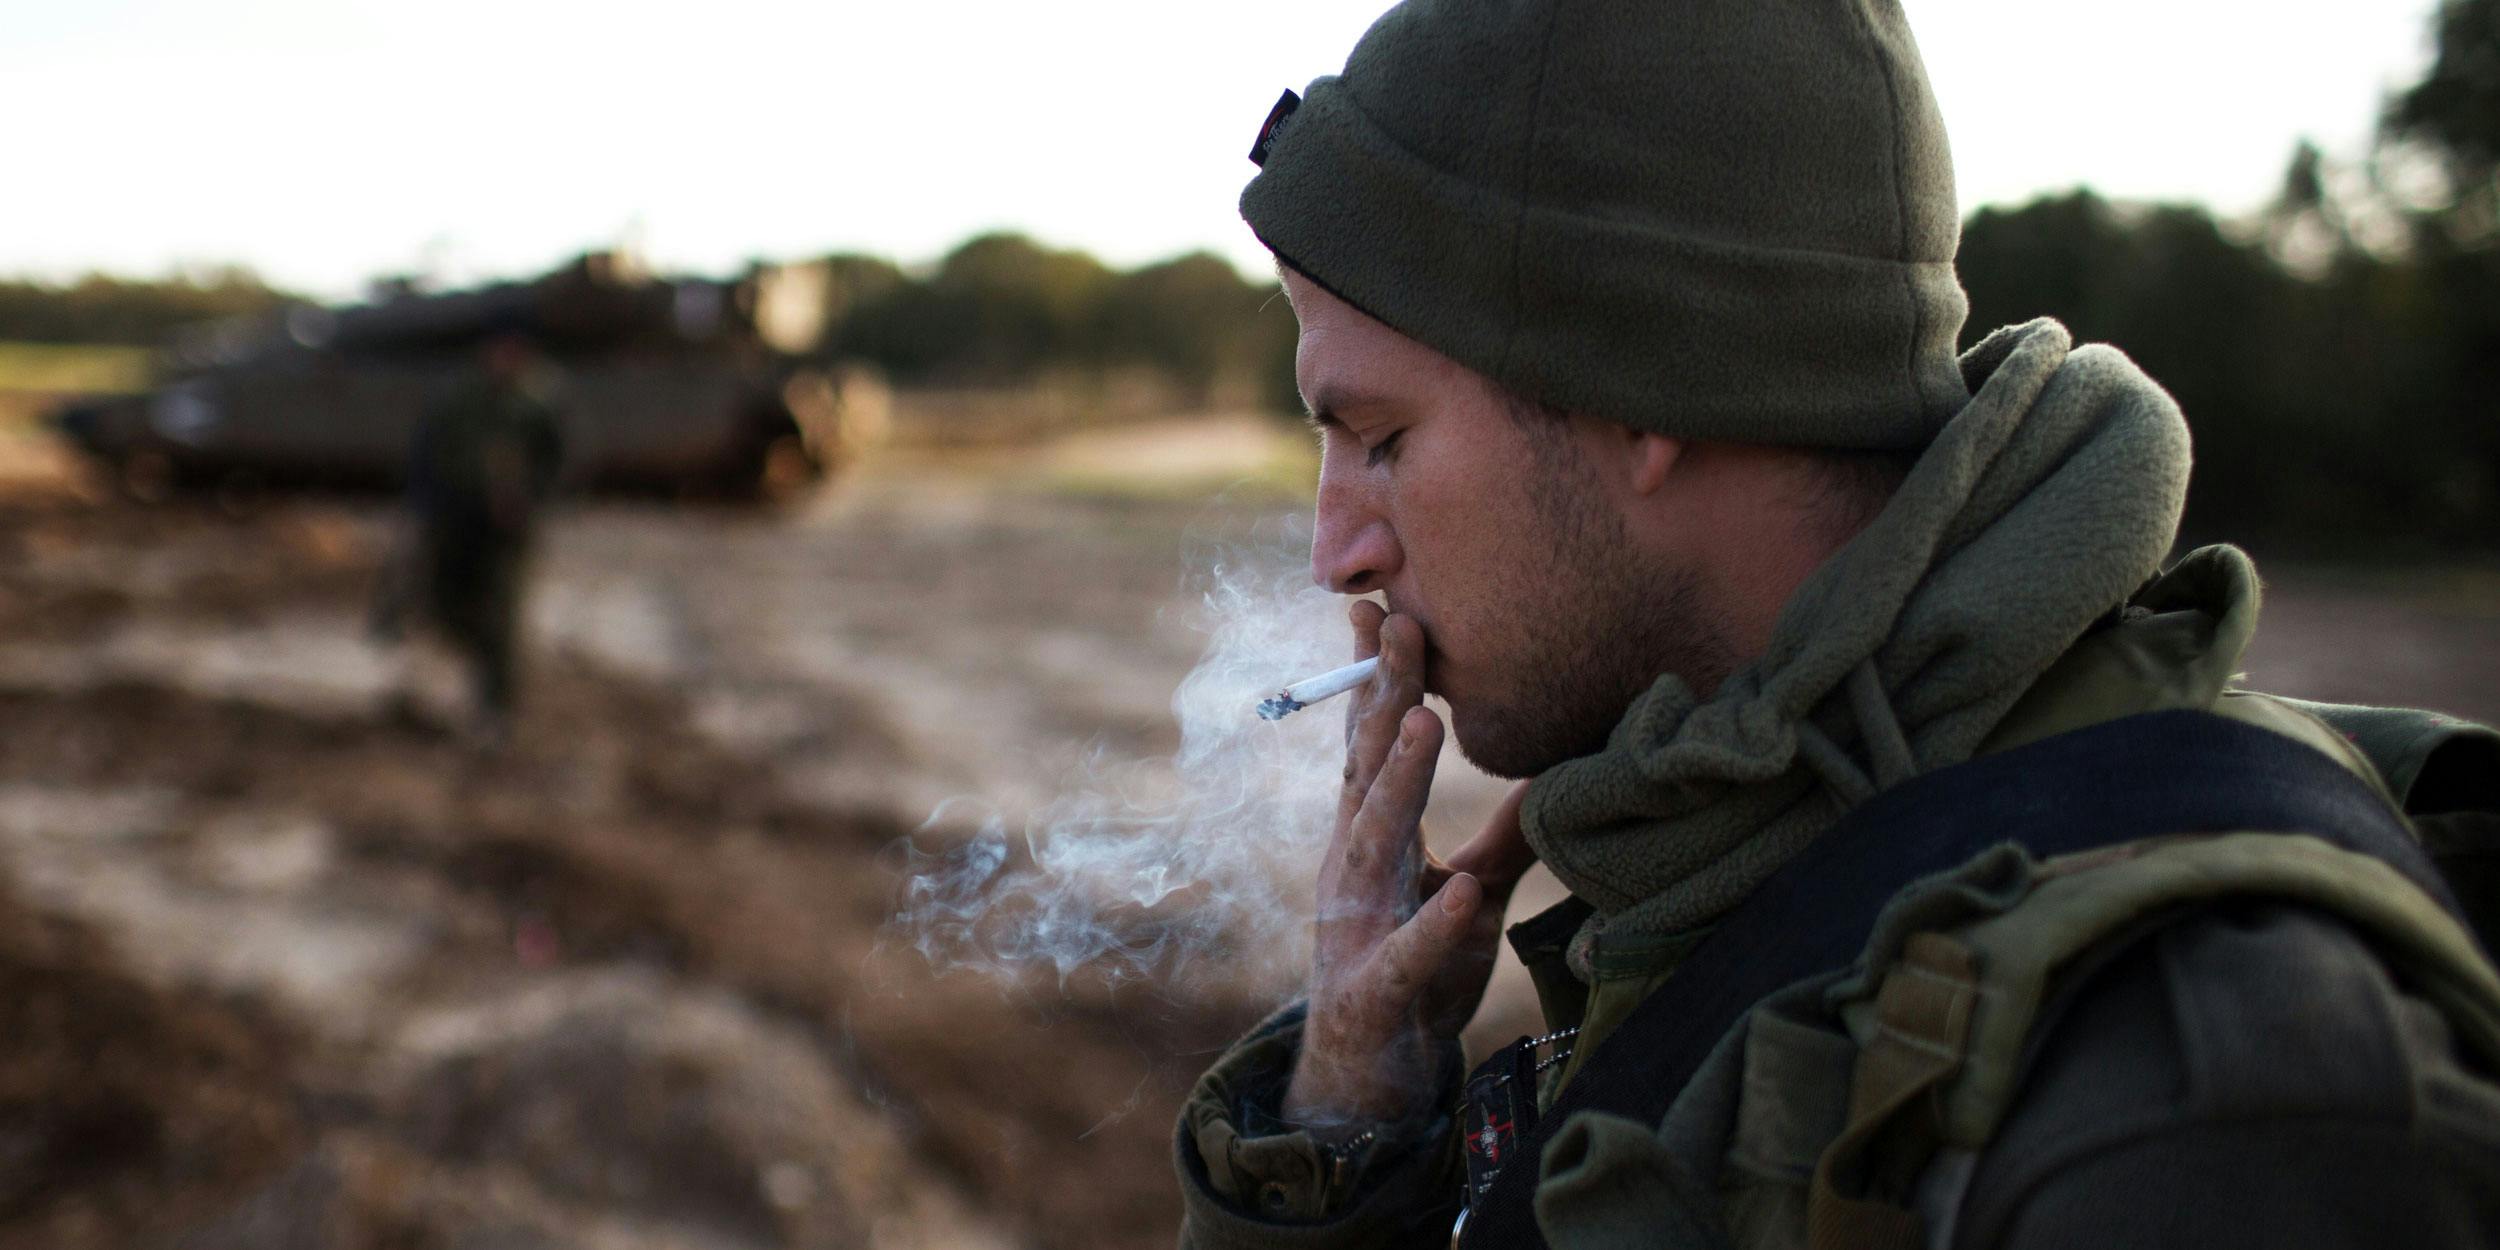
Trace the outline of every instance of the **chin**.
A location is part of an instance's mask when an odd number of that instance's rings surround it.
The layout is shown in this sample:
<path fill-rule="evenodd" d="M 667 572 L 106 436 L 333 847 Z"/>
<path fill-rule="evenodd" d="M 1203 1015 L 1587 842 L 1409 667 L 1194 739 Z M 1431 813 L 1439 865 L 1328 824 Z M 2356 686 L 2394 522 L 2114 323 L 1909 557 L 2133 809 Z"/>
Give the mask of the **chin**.
<path fill-rule="evenodd" d="M 1624 708 L 1618 706 L 1601 716 L 1592 707 L 1583 715 L 1571 716 L 1568 702 L 1532 695 L 1514 707 L 1461 696 L 1448 699 L 1450 731 L 1467 761 L 1492 776 L 1510 779 L 1534 777 L 1562 763 L 1603 751 Z"/>
<path fill-rule="evenodd" d="M 1452 699 L 1449 703 L 1451 732 L 1463 757 L 1476 768 L 1494 777 L 1511 780 L 1533 777 L 1561 759 L 1541 759 L 1539 753 L 1525 747 L 1519 734 L 1506 731 L 1499 719 L 1471 713 L 1469 704 Z"/>

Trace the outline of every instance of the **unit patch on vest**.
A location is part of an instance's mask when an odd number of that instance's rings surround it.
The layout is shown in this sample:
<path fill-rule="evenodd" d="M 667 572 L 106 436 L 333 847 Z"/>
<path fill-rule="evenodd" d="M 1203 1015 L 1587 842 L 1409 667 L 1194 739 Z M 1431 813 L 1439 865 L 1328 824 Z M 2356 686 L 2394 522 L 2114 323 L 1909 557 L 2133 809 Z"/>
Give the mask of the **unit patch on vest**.
<path fill-rule="evenodd" d="M 1472 1072 L 1464 1087 L 1460 1114 L 1466 1171 L 1464 1204 L 1470 1211 L 1489 1190 L 1499 1172 L 1533 1130 L 1538 1118 L 1538 1078 L 1546 1069 L 1569 1058 L 1572 1050 L 1562 1047 L 1540 1057 L 1543 1048 L 1572 1039 L 1579 1029 L 1571 1028 L 1533 1038 L 1523 1036 L 1490 1056 Z"/>
<path fill-rule="evenodd" d="M 1262 124 L 1249 155 L 1254 164 L 1263 167 L 1271 151 L 1275 140 L 1290 117 L 1300 106 L 1301 100 L 1297 93 L 1289 89 L 1283 93 Z"/>
<path fill-rule="evenodd" d="M 1536 1114 L 1533 1062 L 1524 1037 L 1488 1058 L 1471 1076 L 1465 1087 L 1461 1122 L 1466 1173 L 1465 1205 L 1472 1207 L 1489 1190 L 1502 1165 L 1509 1161 L 1523 1130 L 1533 1125 Z"/>

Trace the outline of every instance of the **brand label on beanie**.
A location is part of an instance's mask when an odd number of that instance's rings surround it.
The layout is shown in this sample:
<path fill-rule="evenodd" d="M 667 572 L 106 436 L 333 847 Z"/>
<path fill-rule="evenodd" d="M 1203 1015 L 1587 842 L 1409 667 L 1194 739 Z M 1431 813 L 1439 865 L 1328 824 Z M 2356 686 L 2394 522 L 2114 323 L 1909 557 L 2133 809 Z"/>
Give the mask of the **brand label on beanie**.
<path fill-rule="evenodd" d="M 1263 167 L 1285 123 L 1302 103 L 1297 93 L 1289 89 L 1283 93 L 1262 124 L 1249 156 L 1254 164 Z"/>

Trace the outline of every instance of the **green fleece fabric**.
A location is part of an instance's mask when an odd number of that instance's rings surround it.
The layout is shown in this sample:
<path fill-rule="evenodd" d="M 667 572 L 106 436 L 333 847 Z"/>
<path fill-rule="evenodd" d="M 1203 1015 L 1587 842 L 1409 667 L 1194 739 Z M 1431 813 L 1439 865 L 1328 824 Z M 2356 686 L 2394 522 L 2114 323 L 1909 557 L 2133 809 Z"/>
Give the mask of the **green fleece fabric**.
<path fill-rule="evenodd" d="M 1592 943 L 1681 933 L 1716 920 L 1856 802 L 1911 775 L 1966 760 L 2034 681 L 2102 614 L 2153 575 L 2174 537 L 2190 466 L 2187 429 L 2172 399 L 2120 352 L 2102 345 L 2073 349 L 2064 327 L 2044 319 L 1992 334 L 1960 362 L 1975 397 L 1940 433 L 1883 513 L 1802 585 L 1782 613 L 1766 652 L 1703 702 L 1676 676 L 1663 677 L 1632 706 L 1601 753 L 1557 766 L 1533 781 L 1522 814 L 1527 838 L 1561 882 L 1598 909 L 1574 946 L 1574 967 L 1586 974 Z"/>
<path fill-rule="evenodd" d="M 1967 400 L 1953 355 L 1968 304 L 1953 272 L 1959 221 L 1946 136 L 1898 0 L 1408 0 L 1382 16 L 1354 49 L 1342 74 L 1314 80 L 1240 199 L 1244 217 L 1279 258 L 1371 315 L 1531 399 L 1644 429 L 1695 438 L 1836 448 L 1917 449 Z"/>

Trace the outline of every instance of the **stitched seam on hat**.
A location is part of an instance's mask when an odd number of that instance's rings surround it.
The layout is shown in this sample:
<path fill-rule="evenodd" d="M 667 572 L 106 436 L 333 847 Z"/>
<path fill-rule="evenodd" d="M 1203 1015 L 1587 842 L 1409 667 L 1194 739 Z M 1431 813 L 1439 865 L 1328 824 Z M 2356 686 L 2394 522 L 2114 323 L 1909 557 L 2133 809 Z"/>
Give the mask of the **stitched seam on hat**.
<path fill-rule="evenodd" d="M 1550 5 L 1547 26 L 1542 39 L 1522 162 L 1518 201 L 1512 226 L 1512 306 L 1495 374 L 1503 386 L 1510 386 L 1511 363 L 1524 316 L 1524 232 L 1532 201 L 1532 188 L 1541 131 L 1541 121 L 1556 29 L 1564 5 L 1557 3 Z"/>
<path fill-rule="evenodd" d="M 1905 184 L 1905 130 L 1902 117 L 1901 90 L 1893 65 L 1886 57 L 1864 0 L 1852 5 L 1873 60 L 1884 80 L 1892 130 L 1892 177 L 1896 218 L 1896 252 L 1893 259 L 1904 266 L 1899 273 L 1899 288 L 1909 314 L 1910 332 L 1901 357 L 1909 396 L 1924 417 L 1927 402 L 1917 375 L 1917 357 L 1923 318 L 1909 268 L 1909 213 Z"/>

